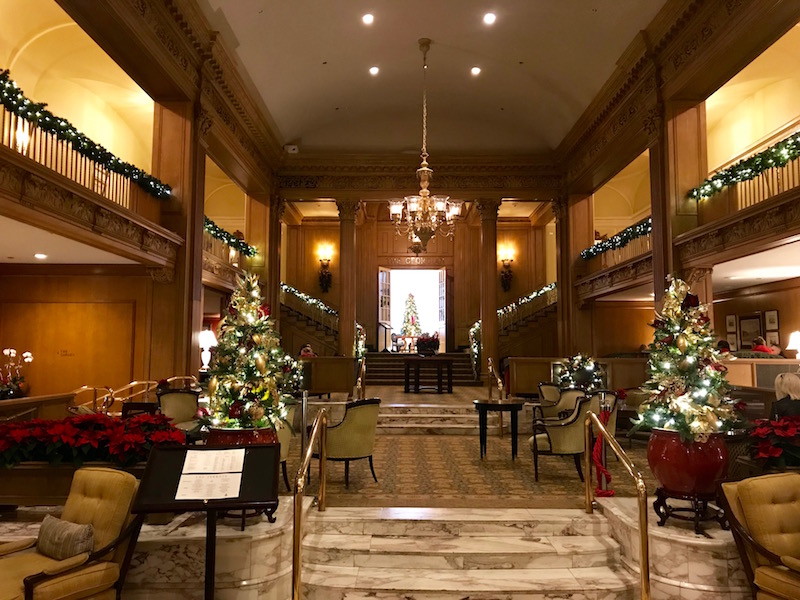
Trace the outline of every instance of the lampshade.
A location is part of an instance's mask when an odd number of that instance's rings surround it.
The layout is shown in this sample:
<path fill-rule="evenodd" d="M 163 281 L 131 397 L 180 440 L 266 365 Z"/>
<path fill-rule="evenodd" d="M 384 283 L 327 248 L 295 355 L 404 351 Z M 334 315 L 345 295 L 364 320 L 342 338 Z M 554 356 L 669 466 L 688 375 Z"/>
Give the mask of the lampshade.
<path fill-rule="evenodd" d="M 208 329 L 200 331 L 199 338 L 199 345 L 201 349 L 207 349 L 217 346 L 217 340 L 212 330 Z"/>
<path fill-rule="evenodd" d="M 789 341 L 786 347 L 787 350 L 791 350 L 800 351 L 800 331 L 795 331 L 790 334 Z"/>

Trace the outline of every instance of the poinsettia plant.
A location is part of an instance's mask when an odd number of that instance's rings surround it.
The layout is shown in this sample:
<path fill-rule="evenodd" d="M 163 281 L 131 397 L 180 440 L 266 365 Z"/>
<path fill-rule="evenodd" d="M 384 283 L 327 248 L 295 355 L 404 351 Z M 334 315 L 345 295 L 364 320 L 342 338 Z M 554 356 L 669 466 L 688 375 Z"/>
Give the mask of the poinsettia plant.
<path fill-rule="evenodd" d="M 127 466 L 146 460 L 152 447 L 158 445 L 179 445 L 185 443 L 185 434 L 170 423 L 170 418 L 162 415 L 139 415 L 125 419 L 111 417 L 101 414 L 76 415 L 62 420 L 36 420 L 0 423 L 0 467 L 11 467 L 25 461 L 43 461 L 52 464 L 71 464 L 78 466 L 89 461 L 102 461 Z"/>
<path fill-rule="evenodd" d="M 774 420 L 764 419 L 755 421 L 755 427 L 751 433 L 751 457 L 763 461 L 765 467 L 769 467 L 781 469 L 790 466 L 800 466 L 800 416 L 787 416 Z"/>

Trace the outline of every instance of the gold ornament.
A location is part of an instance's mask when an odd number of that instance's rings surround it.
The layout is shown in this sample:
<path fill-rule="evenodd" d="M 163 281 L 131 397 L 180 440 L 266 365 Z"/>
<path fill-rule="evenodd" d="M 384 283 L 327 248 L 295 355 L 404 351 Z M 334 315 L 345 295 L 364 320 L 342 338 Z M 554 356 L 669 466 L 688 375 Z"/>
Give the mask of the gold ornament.
<path fill-rule="evenodd" d="M 259 404 L 253 404 L 247 411 L 252 420 L 257 421 L 264 417 L 265 413 L 265 409 Z"/>
<path fill-rule="evenodd" d="M 686 337 L 682 334 L 678 336 L 676 340 L 676 344 L 679 350 L 683 353 L 686 351 L 688 344 Z"/>
<path fill-rule="evenodd" d="M 679 368 L 683 371 L 687 371 L 691 367 L 691 363 L 686 357 L 679 362 Z"/>
<path fill-rule="evenodd" d="M 261 335 L 259 334 L 253 334 L 252 336 L 252 340 L 254 344 L 259 345 L 261 342 Z"/>
<path fill-rule="evenodd" d="M 258 370 L 262 375 L 266 373 L 267 367 L 266 361 L 263 356 L 259 356 L 255 359 L 255 363 Z"/>
<path fill-rule="evenodd" d="M 215 393 L 218 385 L 218 381 L 216 375 L 209 380 L 208 385 L 208 392 L 210 396 L 213 396 Z"/>

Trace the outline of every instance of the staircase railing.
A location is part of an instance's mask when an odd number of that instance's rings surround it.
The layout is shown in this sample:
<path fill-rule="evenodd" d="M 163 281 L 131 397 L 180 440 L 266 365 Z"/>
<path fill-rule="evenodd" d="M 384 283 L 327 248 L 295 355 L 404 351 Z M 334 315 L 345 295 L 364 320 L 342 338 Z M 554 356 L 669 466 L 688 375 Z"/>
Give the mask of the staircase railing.
<path fill-rule="evenodd" d="M 503 334 L 524 322 L 532 316 L 547 308 L 556 304 L 557 300 L 557 284 L 553 282 L 525 296 L 521 297 L 515 301 L 497 310 L 499 330 L 499 334 Z M 479 366 L 481 362 L 481 321 L 477 320 L 469 330 L 470 351 L 473 370 L 477 378 L 479 374 Z"/>
<path fill-rule="evenodd" d="M 648 523 L 647 513 L 648 509 L 646 484 L 643 477 L 614 437 L 605 427 L 596 414 L 588 411 L 585 420 L 585 509 L 588 514 L 593 514 L 592 467 L 592 458 L 593 454 L 591 445 L 592 431 L 592 425 L 596 427 L 599 435 L 606 440 L 630 476 L 634 479 L 637 489 L 639 516 L 640 570 L 640 576 L 641 600 L 651 600 L 649 554 Z"/>

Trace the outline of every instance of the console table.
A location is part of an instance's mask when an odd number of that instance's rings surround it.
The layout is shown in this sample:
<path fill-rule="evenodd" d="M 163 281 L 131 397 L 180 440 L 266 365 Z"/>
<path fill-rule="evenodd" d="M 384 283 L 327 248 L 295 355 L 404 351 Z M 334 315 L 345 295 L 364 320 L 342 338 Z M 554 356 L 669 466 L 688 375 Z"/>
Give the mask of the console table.
<path fill-rule="evenodd" d="M 446 389 L 447 393 L 452 393 L 453 386 L 452 381 L 453 358 L 445 356 L 431 356 L 427 357 L 419 356 L 411 356 L 404 359 L 405 370 L 404 377 L 404 392 L 409 394 L 411 386 L 411 374 L 413 366 L 414 386 L 414 392 L 418 393 L 422 390 L 434 390 L 440 394 L 445 393 L 443 377 L 445 367 L 446 368 L 447 378 L 447 385 Z M 429 368 L 435 368 L 437 373 L 437 387 L 425 386 L 420 387 L 420 371 L 422 367 Z"/>

